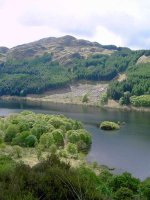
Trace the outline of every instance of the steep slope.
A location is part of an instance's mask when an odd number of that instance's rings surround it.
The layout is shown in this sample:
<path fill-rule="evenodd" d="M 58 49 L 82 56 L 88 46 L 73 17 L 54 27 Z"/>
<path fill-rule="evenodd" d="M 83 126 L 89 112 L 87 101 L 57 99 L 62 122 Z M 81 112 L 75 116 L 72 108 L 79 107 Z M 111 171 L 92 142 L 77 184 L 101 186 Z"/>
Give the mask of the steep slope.
<path fill-rule="evenodd" d="M 110 81 L 117 77 L 122 72 L 126 73 L 127 77 L 124 81 L 113 84 L 108 91 L 109 96 L 114 99 L 118 100 L 125 94 L 123 93 L 129 91 L 132 95 L 139 94 L 137 95 L 149 94 L 149 76 L 149 63 L 145 64 L 140 64 L 143 59 L 149 58 L 150 51 L 144 50 L 132 51 L 131 49 L 123 47 L 117 47 L 113 45 L 102 45 L 96 42 L 92 42 L 85 40 L 77 39 L 74 37 L 68 35 L 66 36 L 57 38 L 53 37 L 46 38 L 30 43 L 17 46 L 10 49 L 4 47 L 0 47 L 0 96 L 5 95 L 12 95 L 25 96 L 28 94 L 40 94 L 50 89 L 60 88 L 69 86 L 73 82 L 78 82 L 79 80 L 102 81 Z M 145 72 L 142 72 L 143 68 Z M 140 76 L 141 72 L 143 76 Z"/>
<path fill-rule="evenodd" d="M 74 37 L 70 36 L 65 36 L 59 38 L 51 37 L 39 40 L 39 41 L 17 46 L 9 50 L 8 54 L 7 55 L 7 59 L 15 61 L 15 60 L 20 61 L 26 59 L 32 59 L 37 57 L 38 56 L 42 56 L 44 53 L 48 53 L 53 55 L 53 60 L 57 60 L 60 64 L 64 64 L 65 65 L 70 63 L 73 58 L 79 58 L 83 57 L 86 58 L 91 55 L 95 53 L 106 54 L 111 54 L 115 48 L 116 49 L 118 48 L 114 46 L 112 46 L 112 50 L 109 49 L 109 46 L 103 46 L 95 42 L 90 42 L 86 40 L 79 40 Z"/>
<path fill-rule="evenodd" d="M 6 61 L 6 57 L 9 50 L 7 47 L 0 47 L 0 64 Z"/>

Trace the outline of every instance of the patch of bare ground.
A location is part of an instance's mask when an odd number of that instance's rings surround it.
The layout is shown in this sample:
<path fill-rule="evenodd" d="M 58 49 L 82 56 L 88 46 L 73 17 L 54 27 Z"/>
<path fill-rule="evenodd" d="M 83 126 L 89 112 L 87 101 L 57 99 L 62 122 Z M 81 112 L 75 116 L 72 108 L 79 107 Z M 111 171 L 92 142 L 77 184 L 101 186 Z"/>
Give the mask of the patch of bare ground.
<path fill-rule="evenodd" d="M 120 105 L 119 102 L 112 99 L 109 99 L 107 105 L 103 106 L 106 107 L 111 108 L 120 109 L 131 110 L 131 107 L 129 106 L 123 105 L 125 106 Z"/>
<path fill-rule="evenodd" d="M 0 99 L 13 101 L 11 100 L 20 101 L 24 101 L 36 103 L 57 103 L 72 104 L 76 105 L 76 104 L 80 105 L 95 106 L 101 106 L 103 105 L 100 105 L 100 96 L 107 91 L 108 85 L 108 83 L 100 83 L 98 82 L 93 84 L 92 82 L 85 82 L 83 83 L 73 84 L 65 88 L 57 89 L 48 91 L 43 94 L 39 95 L 28 95 L 27 97 L 7 96 L 1 96 Z M 150 112 L 150 108 L 143 107 L 123 106 L 122 106 L 116 101 L 109 99 L 107 104 L 103 106 L 107 108 L 110 108 L 126 110 L 134 110 L 139 111 Z M 82 102 L 83 96 L 86 94 L 88 97 L 88 102 L 84 103 Z M 127 76 L 123 73 L 121 79 L 119 80 L 123 80 L 123 76 L 124 78 Z"/>
<path fill-rule="evenodd" d="M 27 100 L 31 101 L 50 102 L 61 103 L 82 104 L 82 100 L 84 95 L 86 94 L 88 97 L 88 102 L 85 104 L 90 105 L 99 105 L 99 103 L 100 95 L 105 92 L 106 92 L 108 85 L 107 83 L 94 83 L 96 84 L 88 83 L 77 83 L 79 84 L 74 84 L 69 86 L 68 88 L 62 89 L 50 90 L 52 91 L 47 92 L 42 95 L 30 95 L 25 98 Z"/>
<path fill-rule="evenodd" d="M 127 79 L 127 77 L 125 73 L 121 74 L 120 73 L 117 79 L 120 83 L 121 82 Z"/>
<path fill-rule="evenodd" d="M 149 63 L 150 61 L 150 56 L 148 56 L 142 55 L 138 60 L 136 64 L 147 63 Z"/>

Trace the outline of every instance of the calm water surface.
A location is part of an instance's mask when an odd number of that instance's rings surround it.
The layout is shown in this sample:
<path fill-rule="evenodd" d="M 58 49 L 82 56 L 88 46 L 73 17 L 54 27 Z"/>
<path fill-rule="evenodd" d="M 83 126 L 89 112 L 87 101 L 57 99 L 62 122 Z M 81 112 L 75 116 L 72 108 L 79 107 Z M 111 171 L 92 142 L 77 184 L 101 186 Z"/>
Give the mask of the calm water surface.
<path fill-rule="evenodd" d="M 85 128 L 92 134 L 92 146 L 87 158 L 88 161 L 96 161 L 100 164 L 107 165 L 110 167 L 115 168 L 117 173 L 119 172 L 126 171 L 131 172 L 135 176 L 143 179 L 150 176 L 150 113 L 109 110 L 102 109 L 90 107 L 69 105 L 57 104 L 51 104 L 47 105 L 27 103 L 8 102 L 0 101 L 0 115 L 4 116 L 8 115 L 12 113 L 20 112 L 25 109 L 31 110 L 37 113 L 58 114 L 63 114 L 68 117 L 75 119 L 80 120 L 84 123 Z M 104 120 L 108 120 L 124 122 L 126 124 L 122 126 L 120 130 L 111 132 L 103 131 L 98 128 L 97 124 Z"/>

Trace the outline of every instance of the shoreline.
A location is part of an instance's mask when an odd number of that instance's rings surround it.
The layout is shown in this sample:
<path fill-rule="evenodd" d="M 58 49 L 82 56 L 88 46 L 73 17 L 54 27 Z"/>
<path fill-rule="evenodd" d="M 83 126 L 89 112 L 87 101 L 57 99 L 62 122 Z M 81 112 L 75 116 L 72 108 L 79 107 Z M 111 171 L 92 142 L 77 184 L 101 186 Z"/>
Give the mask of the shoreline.
<path fill-rule="evenodd" d="M 145 112 L 150 112 L 150 108 L 141 107 L 125 106 L 120 106 L 119 103 L 116 102 L 112 100 L 109 100 L 108 104 L 104 105 L 100 105 L 100 104 L 94 102 L 86 103 L 74 101 L 62 101 L 59 99 L 47 99 L 40 97 L 35 97 L 29 96 L 25 97 L 11 96 L 2 96 L 1 95 L 0 100 L 11 101 L 21 102 L 25 102 L 29 103 L 29 102 L 33 103 L 48 104 L 50 103 L 70 105 L 76 105 L 99 108 L 110 109 L 126 111 L 130 111 Z"/>

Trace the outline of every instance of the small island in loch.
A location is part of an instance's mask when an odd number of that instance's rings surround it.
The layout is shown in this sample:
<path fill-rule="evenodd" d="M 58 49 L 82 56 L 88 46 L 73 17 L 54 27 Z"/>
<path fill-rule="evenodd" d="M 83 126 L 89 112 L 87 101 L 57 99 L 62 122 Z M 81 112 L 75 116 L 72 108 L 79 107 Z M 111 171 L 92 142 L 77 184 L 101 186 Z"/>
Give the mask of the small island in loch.
<path fill-rule="evenodd" d="M 120 127 L 117 123 L 109 121 L 104 121 L 100 124 L 100 128 L 103 130 L 118 130 Z"/>

